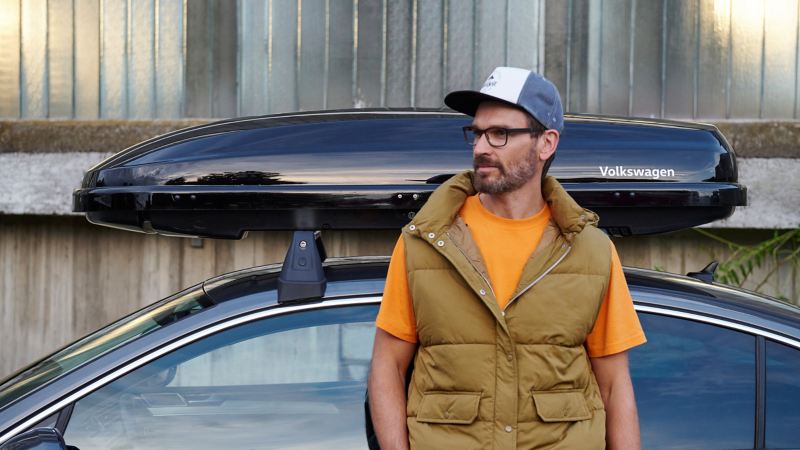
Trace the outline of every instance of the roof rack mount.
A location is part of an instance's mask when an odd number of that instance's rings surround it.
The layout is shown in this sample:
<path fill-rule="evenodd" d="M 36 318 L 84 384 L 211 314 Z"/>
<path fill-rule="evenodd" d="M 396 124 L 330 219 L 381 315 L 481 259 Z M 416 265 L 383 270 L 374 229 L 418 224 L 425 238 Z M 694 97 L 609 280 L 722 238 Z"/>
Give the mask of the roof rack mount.
<path fill-rule="evenodd" d="M 292 242 L 287 252 L 278 281 L 278 303 L 292 303 L 306 300 L 322 298 L 325 294 L 327 282 L 322 264 L 326 258 L 326 254 L 319 231 L 294 231 Z"/>

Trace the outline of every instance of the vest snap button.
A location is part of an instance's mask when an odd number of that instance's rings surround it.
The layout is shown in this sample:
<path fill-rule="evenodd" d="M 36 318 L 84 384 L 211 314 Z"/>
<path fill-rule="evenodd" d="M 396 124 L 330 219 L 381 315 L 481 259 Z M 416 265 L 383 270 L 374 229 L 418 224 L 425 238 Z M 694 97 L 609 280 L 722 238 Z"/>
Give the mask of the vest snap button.
<path fill-rule="evenodd" d="M 507 357 L 508 361 L 512 361 L 513 359 L 513 355 L 509 353 L 508 355 L 507 353 Z"/>
<path fill-rule="evenodd" d="M 443 247 L 445 243 L 443 240 L 439 240 L 437 243 L 437 244 L 439 247 Z"/>
<path fill-rule="evenodd" d="M 409 230 L 413 231 L 416 230 L 416 226 L 414 224 L 410 224 L 412 225 L 409 225 Z"/>
<path fill-rule="evenodd" d="M 435 238 L 435 234 L 433 232 L 429 232 L 431 233 L 428 233 L 428 237 L 429 239 L 433 239 Z"/>
<path fill-rule="evenodd" d="M 486 291 L 484 289 L 480 289 L 479 293 L 481 294 L 479 295 L 483 295 L 482 296 L 486 294 Z"/>
<path fill-rule="evenodd" d="M 513 431 L 513 428 L 510 426 L 506 426 L 505 429 L 505 431 L 509 433 Z"/>

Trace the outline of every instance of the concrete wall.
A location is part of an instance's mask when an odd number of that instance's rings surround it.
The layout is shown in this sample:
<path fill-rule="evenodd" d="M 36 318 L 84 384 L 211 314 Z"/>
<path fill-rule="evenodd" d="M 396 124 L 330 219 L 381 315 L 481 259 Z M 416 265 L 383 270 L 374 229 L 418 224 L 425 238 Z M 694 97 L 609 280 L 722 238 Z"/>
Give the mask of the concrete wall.
<path fill-rule="evenodd" d="M 95 226 L 78 217 L 30 216 L 4 216 L 0 222 L 0 342 L 4 343 L 0 357 L 0 377 L 108 323 L 170 294 L 219 274 L 254 266 L 282 261 L 291 237 L 289 233 L 253 233 L 242 241 L 193 240 L 152 236 Z M 729 253 L 726 247 L 693 230 L 663 236 L 625 238 L 615 240 L 623 264 L 680 273 L 700 270 L 713 259 L 725 258 Z M 389 255 L 398 236 L 394 231 L 325 232 L 323 238 L 329 256 L 372 255 Z M 800 270 L 796 267 L 782 266 L 772 281 L 760 290 L 765 293 L 784 296 L 800 304 Z M 754 242 L 771 236 L 771 232 L 746 230 L 724 231 L 714 230 L 729 239 L 741 242 Z M 754 275 L 755 281 L 773 268 L 768 264 Z M 753 288 L 756 282 L 752 281 L 746 287 Z"/>

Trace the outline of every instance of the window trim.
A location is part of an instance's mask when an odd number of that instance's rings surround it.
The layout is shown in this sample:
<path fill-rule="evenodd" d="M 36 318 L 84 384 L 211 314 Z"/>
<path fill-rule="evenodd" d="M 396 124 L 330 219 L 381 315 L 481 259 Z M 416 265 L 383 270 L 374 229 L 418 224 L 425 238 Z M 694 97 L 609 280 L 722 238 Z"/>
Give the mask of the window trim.
<path fill-rule="evenodd" d="M 240 325 L 270 317 L 296 312 L 356 305 L 379 304 L 382 296 L 367 296 L 369 297 L 350 298 L 326 301 L 321 303 L 300 304 L 291 306 L 273 307 L 230 319 L 196 331 L 179 339 L 162 346 L 139 358 L 131 361 L 96 379 L 19 423 L 0 436 L 0 444 L 22 432 L 61 409 L 90 394 L 101 387 L 166 354 L 206 337 Z"/>
<path fill-rule="evenodd" d="M 800 350 L 800 341 L 792 338 L 756 327 L 736 322 L 730 319 L 726 319 L 680 310 L 648 305 L 634 304 L 636 312 L 661 314 L 667 316 L 692 320 L 724 327 L 735 330 L 744 332 L 776 341 Z"/>

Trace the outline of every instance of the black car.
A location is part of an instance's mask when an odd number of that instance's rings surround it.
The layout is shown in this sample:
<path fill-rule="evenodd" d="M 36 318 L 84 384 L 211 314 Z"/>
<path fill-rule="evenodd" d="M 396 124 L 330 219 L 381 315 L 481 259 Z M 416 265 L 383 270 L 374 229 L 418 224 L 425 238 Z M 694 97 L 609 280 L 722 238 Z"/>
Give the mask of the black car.
<path fill-rule="evenodd" d="M 405 224 L 436 186 L 472 162 L 458 129 L 469 119 L 449 112 L 381 110 L 294 114 L 228 121 L 173 133 L 128 149 L 91 169 L 75 194 L 75 208 L 94 222 L 143 232 L 238 239 L 250 230 L 296 229 L 284 264 L 253 268 L 217 277 L 162 300 L 88 336 L 0 383 L 0 448 L 158 449 L 249 448 L 346 449 L 367 448 L 368 418 L 365 414 L 365 391 L 376 318 L 388 263 L 388 257 L 326 258 L 318 229 L 397 228 Z M 645 448 L 800 448 L 800 381 L 800 310 L 753 293 L 713 283 L 713 266 L 689 276 L 626 268 L 626 277 L 649 342 L 629 353 Z M 582 205 L 601 213 L 600 226 L 615 236 L 669 231 L 725 217 L 745 201 L 746 191 L 737 183 L 735 155 L 716 128 L 700 125 L 570 115 L 552 172 Z"/>

